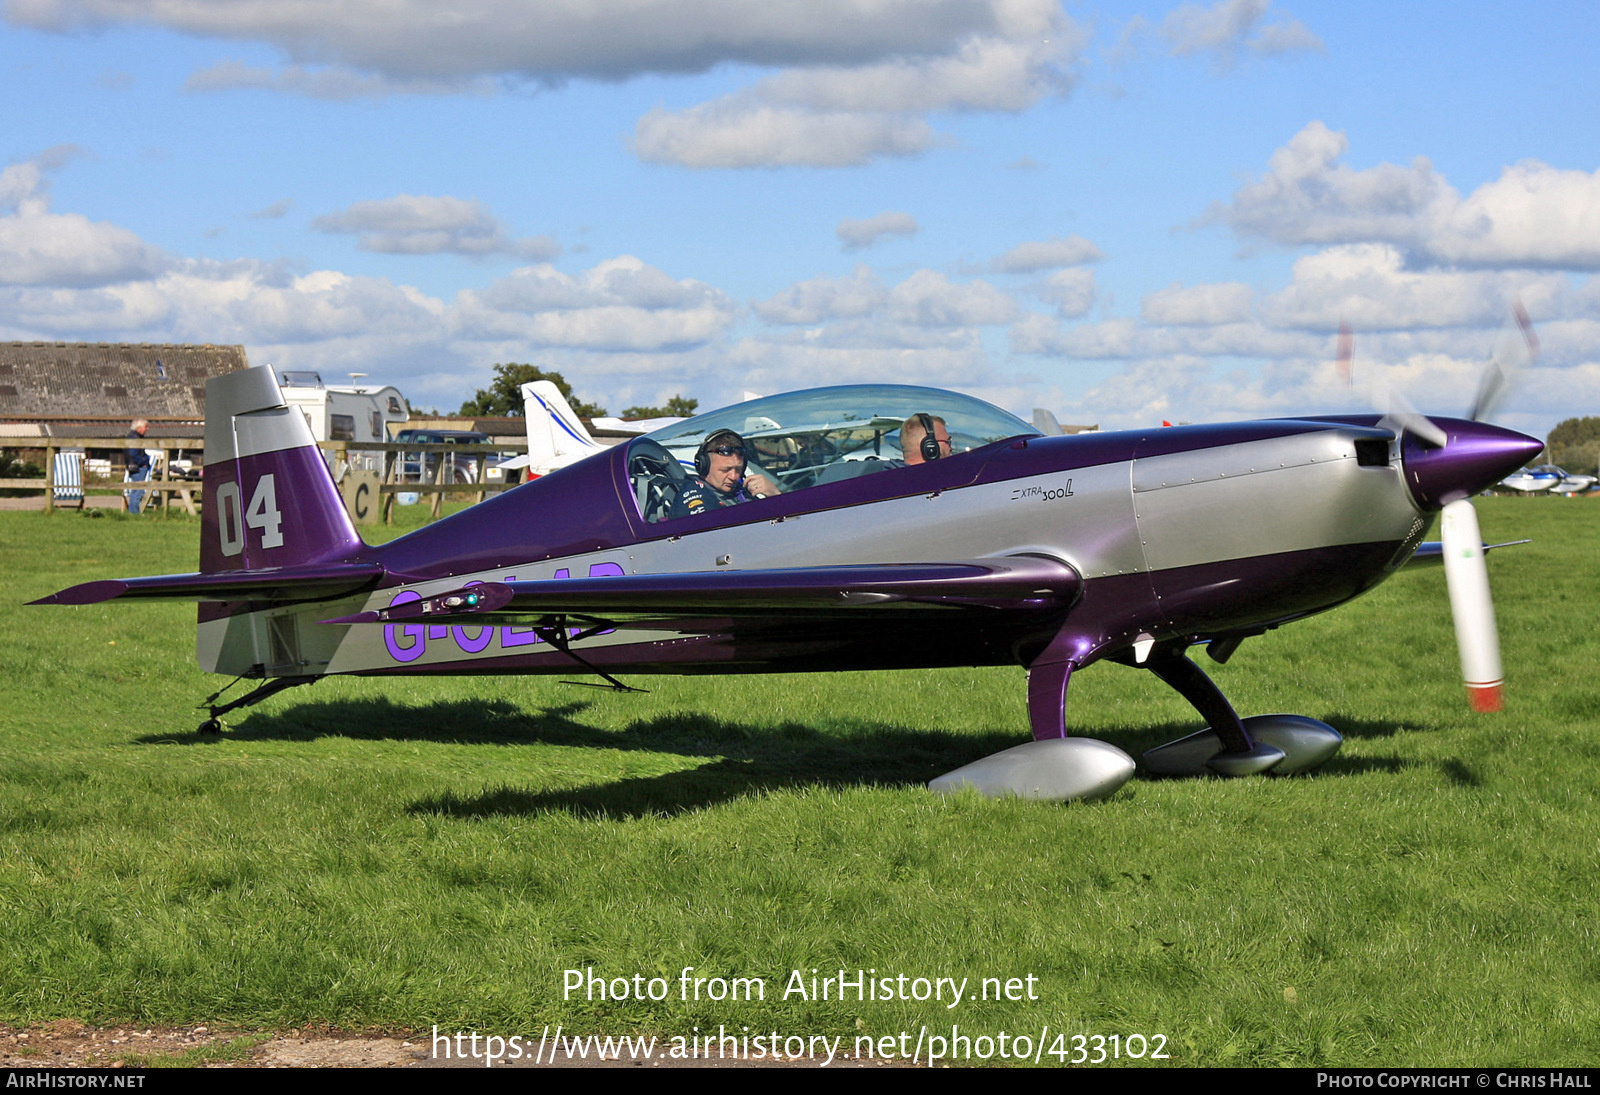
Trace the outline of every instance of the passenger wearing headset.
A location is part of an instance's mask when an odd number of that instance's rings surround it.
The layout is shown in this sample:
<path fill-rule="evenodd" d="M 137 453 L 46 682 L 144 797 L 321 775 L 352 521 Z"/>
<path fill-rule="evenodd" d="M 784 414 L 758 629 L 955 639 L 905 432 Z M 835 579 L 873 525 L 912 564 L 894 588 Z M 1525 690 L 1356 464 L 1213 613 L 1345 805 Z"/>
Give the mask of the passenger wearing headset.
<path fill-rule="evenodd" d="M 669 518 L 684 517 L 780 493 L 779 487 L 763 474 L 759 473 L 746 478 L 746 446 L 741 436 L 730 430 L 719 430 L 708 436 L 697 449 L 695 460 L 695 476 L 690 477 L 669 510 Z"/>
<path fill-rule="evenodd" d="M 902 450 L 904 466 L 917 465 L 951 455 L 952 445 L 945 422 L 942 418 L 922 413 L 918 413 L 905 420 L 900 430 L 900 445 Z"/>

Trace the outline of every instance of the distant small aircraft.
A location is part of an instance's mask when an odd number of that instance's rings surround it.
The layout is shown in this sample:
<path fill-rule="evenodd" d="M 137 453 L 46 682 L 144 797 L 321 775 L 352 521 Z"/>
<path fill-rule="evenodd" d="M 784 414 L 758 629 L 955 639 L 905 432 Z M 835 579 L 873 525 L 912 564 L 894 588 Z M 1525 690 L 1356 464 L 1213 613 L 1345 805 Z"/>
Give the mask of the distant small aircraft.
<path fill-rule="evenodd" d="M 521 384 L 529 449 L 528 453 L 499 463 L 495 468 L 503 474 L 527 470 L 529 478 L 537 478 L 609 448 L 596 441 L 554 383 L 545 379 Z M 630 421 L 612 417 L 597 417 L 591 421 L 597 430 L 642 434 L 682 421 L 681 417 L 665 417 Z"/>
<path fill-rule="evenodd" d="M 1478 526 L 1469 498 L 1533 457 L 1542 442 L 1480 421 L 1431 419 L 1433 442 L 1375 415 L 1286 419 L 1045 437 L 1017 418 L 968 396 L 929 388 L 863 385 L 787 393 L 714 411 L 604 450 L 385 545 L 365 545 L 352 526 L 302 417 L 289 408 L 269 368 L 229 372 L 208 382 L 200 573 L 85 582 L 33 603 L 83 606 L 121 598 L 199 601 L 198 654 L 204 669 L 260 682 L 256 690 L 224 704 L 213 694 L 201 733 L 221 732 L 220 716 L 325 675 L 593 673 L 623 691 L 615 673 L 709 674 L 1007 665 L 1027 666 L 1027 707 L 1034 740 L 939 777 L 931 786 L 1058 799 L 1103 797 L 1124 784 L 1137 766 L 1109 743 L 1070 736 L 1063 709 L 1071 676 L 1103 659 L 1149 670 L 1187 699 L 1209 728 L 1144 753 L 1150 774 L 1296 772 L 1323 764 L 1342 742 L 1334 728 L 1303 716 L 1238 714 L 1186 652 L 1198 643 L 1222 663 L 1248 638 L 1360 596 L 1412 559 L 1434 514 L 1443 511 L 1444 559 L 1469 693 L 1480 710 L 1498 707 L 1501 671 Z M 679 517 L 674 501 L 710 477 L 759 473 L 782 485 L 780 492 Z M 920 415 L 944 422 L 948 433 L 919 464 L 900 460 L 899 423 Z"/>
<path fill-rule="evenodd" d="M 1076 434 L 1088 432 L 1096 432 L 1099 428 L 1097 424 L 1082 424 L 1062 425 L 1051 410 L 1035 407 L 1032 412 L 1032 424 L 1037 431 L 1046 436 L 1052 437 L 1063 434 Z"/>
<path fill-rule="evenodd" d="M 1600 478 L 1596 476 L 1572 474 L 1555 465 L 1546 464 L 1524 469 L 1502 480 L 1497 486 L 1523 493 L 1541 493 L 1576 494 L 1593 488 Z"/>

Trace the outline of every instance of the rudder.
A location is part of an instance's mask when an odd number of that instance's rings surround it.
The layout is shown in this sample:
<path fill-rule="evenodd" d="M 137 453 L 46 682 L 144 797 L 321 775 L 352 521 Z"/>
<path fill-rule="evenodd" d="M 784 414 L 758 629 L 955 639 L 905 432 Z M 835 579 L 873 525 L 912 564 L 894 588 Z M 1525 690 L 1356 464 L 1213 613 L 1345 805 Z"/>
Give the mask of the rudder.
<path fill-rule="evenodd" d="M 284 567 L 353 559 L 364 550 L 303 414 L 286 404 L 270 365 L 226 373 L 207 382 L 200 569 L 202 573 Z"/>

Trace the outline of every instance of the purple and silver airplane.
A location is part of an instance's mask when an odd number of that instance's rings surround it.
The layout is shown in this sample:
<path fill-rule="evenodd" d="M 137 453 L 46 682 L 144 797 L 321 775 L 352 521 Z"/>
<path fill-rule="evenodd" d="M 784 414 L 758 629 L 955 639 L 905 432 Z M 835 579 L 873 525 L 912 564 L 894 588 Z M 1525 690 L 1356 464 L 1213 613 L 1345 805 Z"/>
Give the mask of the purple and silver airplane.
<path fill-rule="evenodd" d="M 1159 775 L 1305 771 L 1328 760 L 1342 740 L 1327 724 L 1290 714 L 1241 718 L 1186 651 L 1200 643 L 1221 663 L 1247 638 L 1356 598 L 1414 558 L 1433 513 L 1444 510 L 1444 555 L 1470 693 L 1479 707 L 1498 707 L 1500 666 L 1479 535 L 1469 499 L 1538 453 L 1540 441 L 1478 421 L 1433 418 L 1434 441 L 1378 415 L 1290 419 L 1050 437 L 989 404 L 948 391 L 906 386 L 848 386 L 797 392 L 736 404 L 636 438 L 379 547 L 358 537 L 301 414 L 287 406 L 270 368 L 250 368 L 208 383 L 200 573 L 86 582 L 34 603 L 78 606 L 121 598 L 198 601 L 198 657 L 205 670 L 260 682 L 253 692 L 221 705 L 213 695 L 201 733 L 220 733 L 222 715 L 323 675 L 594 673 L 621 690 L 616 674 L 706 674 L 1025 665 L 1033 740 L 938 778 L 930 787 L 1060 799 L 1105 797 L 1135 773 L 1134 760 L 1111 744 L 1068 735 L 1063 708 L 1071 675 L 1102 659 L 1148 669 L 1190 701 L 1209 728 L 1144 754 L 1145 771 Z M 741 435 L 751 479 L 759 470 L 780 492 L 675 518 L 706 440 L 726 429 Z M 952 441 L 907 462 L 898 442 L 902 422 L 942 423 Z"/>

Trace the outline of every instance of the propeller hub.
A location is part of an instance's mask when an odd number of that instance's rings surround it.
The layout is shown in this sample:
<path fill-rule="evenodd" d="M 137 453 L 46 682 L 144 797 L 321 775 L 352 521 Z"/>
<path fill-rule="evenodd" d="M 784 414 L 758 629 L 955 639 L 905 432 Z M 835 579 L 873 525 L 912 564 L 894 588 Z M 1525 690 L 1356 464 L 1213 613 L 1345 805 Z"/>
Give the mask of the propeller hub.
<path fill-rule="evenodd" d="M 1514 472 L 1543 450 L 1543 442 L 1518 432 L 1481 422 L 1447 418 L 1431 418 L 1432 422 L 1446 433 L 1446 444 L 1435 447 L 1407 431 L 1403 441 L 1403 464 L 1405 481 L 1418 505 L 1429 510 L 1439 509 L 1448 502 L 1480 492 Z"/>

